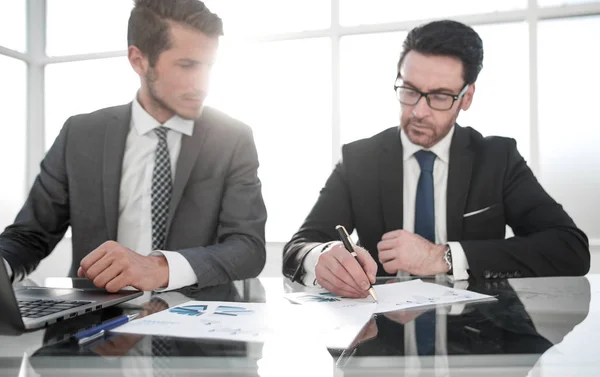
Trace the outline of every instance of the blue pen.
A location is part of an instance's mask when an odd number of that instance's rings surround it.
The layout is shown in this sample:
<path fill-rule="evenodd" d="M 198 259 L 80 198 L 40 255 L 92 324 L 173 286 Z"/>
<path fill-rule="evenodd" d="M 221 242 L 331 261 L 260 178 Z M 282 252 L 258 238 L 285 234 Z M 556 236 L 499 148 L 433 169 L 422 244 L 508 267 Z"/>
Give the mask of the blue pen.
<path fill-rule="evenodd" d="M 136 318 L 140 314 L 136 312 L 136 314 L 120 316 L 100 324 L 97 326 L 81 331 L 74 335 L 74 338 L 78 340 L 78 344 L 84 344 L 100 338 L 104 336 L 106 332 L 117 327 L 122 325 Z"/>

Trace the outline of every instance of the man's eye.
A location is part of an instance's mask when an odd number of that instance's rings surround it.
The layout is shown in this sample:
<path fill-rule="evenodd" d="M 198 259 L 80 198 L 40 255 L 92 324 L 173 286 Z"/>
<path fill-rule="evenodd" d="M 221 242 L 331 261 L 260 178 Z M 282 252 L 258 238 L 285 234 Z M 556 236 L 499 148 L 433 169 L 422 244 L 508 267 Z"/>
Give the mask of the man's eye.
<path fill-rule="evenodd" d="M 443 94 L 432 94 L 431 97 L 433 100 L 438 101 L 446 101 L 450 100 L 450 96 Z"/>

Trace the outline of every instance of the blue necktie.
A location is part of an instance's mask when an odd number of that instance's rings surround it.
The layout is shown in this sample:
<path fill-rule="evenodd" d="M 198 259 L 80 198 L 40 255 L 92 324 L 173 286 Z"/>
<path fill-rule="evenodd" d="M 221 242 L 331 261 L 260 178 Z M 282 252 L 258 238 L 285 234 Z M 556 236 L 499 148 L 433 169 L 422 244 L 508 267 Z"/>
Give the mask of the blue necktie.
<path fill-rule="evenodd" d="M 421 150 L 415 153 L 415 155 L 421 169 L 417 187 L 415 210 L 415 233 L 435 244 L 435 231 L 433 169 L 434 163 L 436 156 L 433 152 Z M 435 309 L 426 312 L 415 319 L 415 326 L 417 338 L 417 346 L 419 355 L 433 355 L 435 351 Z"/>
<path fill-rule="evenodd" d="M 434 205 L 433 167 L 436 156 L 433 152 L 421 150 L 414 154 L 420 166 L 421 170 L 418 182 L 417 189 L 415 211 L 415 233 L 435 244 L 435 228 Z"/>

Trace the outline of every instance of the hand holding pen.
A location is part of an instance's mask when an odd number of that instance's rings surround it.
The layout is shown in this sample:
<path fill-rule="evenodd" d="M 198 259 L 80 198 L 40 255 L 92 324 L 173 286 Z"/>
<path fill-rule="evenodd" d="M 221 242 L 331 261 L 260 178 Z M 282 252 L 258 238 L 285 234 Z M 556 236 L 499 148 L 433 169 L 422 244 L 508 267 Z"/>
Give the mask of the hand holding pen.
<path fill-rule="evenodd" d="M 346 249 L 355 259 L 359 263 L 358 255 L 355 250 L 357 247 L 350 238 L 346 230 L 342 225 L 336 226 L 336 230 L 343 244 Z M 377 297 L 373 288 L 370 284 L 368 291 L 372 298 L 377 302 Z"/>
<path fill-rule="evenodd" d="M 326 246 L 325 250 L 319 255 L 315 268 L 316 280 L 321 286 L 331 292 L 345 297 L 356 298 L 363 298 L 368 296 L 368 291 L 372 283 L 374 283 L 377 270 L 377 265 L 375 261 L 371 256 L 364 248 L 357 246 L 354 247 L 357 257 L 355 258 L 344 246 L 342 242 L 338 241 L 334 241 Z"/>

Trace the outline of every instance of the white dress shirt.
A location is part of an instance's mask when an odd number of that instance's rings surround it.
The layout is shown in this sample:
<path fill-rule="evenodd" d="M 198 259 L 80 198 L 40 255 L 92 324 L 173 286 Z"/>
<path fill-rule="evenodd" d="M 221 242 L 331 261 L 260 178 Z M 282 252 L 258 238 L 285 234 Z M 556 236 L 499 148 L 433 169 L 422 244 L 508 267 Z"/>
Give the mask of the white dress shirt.
<path fill-rule="evenodd" d="M 434 163 L 433 175 L 434 183 L 435 244 L 448 244 L 451 249 L 453 264 L 453 280 L 468 280 L 468 263 L 463 249 L 459 242 L 447 242 L 446 212 L 448 171 L 451 141 L 455 128 L 453 127 L 447 135 L 430 149 L 425 149 L 435 153 L 437 157 Z M 414 153 L 424 148 L 411 142 L 402 129 L 401 134 L 401 141 L 403 149 L 403 229 L 410 232 L 414 233 L 415 210 L 417 186 L 420 173 L 420 167 Z M 308 286 L 315 284 L 315 266 L 325 246 L 317 246 L 309 252 L 303 263 L 303 267 L 306 273 L 303 279 L 303 283 Z"/>
<path fill-rule="evenodd" d="M 193 270 L 187 259 L 177 252 L 151 249 L 152 239 L 151 204 L 152 176 L 155 163 L 155 152 L 159 139 L 153 130 L 161 125 L 158 121 L 145 111 L 136 98 L 133 102 L 132 107 L 131 127 L 127 137 L 121 175 L 117 242 L 126 247 L 142 255 L 164 255 L 169 265 L 169 282 L 167 287 L 161 290 L 172 290 L 196 283 L 197 279 Z M 181 146 L 182 134 L 189 136 L 193 134 L 194 124 L 193 120 L 186 120 L 178 116 L 173 116 L 161 126 L 168 128 L 167 138 L 173 182 L 175 177 L 175 170 Z"/>
<path fill-rule="evenodd" d="M 126 247 L 142 255 L 164 255 L 168 262 L 169 274 L 169 281 L 168 286 L 156 291 L 166 291 L 180 288 L 197 282 L 197 278 L 187 259 L 177 252 L 151 249 L 152 235 L 151 210 L 151 191 L 153 170 L 155 163 L 155 150 L 158 143 L 158 137 L 153 130 L 161 125 L 158 121 L 145 111 L 136 98 L 132 104 L 132 114 L 130 128 L 126 141 L 121 178 L 119 201 L 119 209 L 117 242 Z M 175 175 L 175 169 L 181 146 L 182 134 L 189 136 L 193 135 L 194 121 L 182 119 L 178 116 L 174 116 L 162 125 L 169 128 L 167 138 L 173 182 Z M 12 270 L 6 261 L 4 262 L 11 277 Z M 23 278 L 19 276 L 15 280 Z"/>

